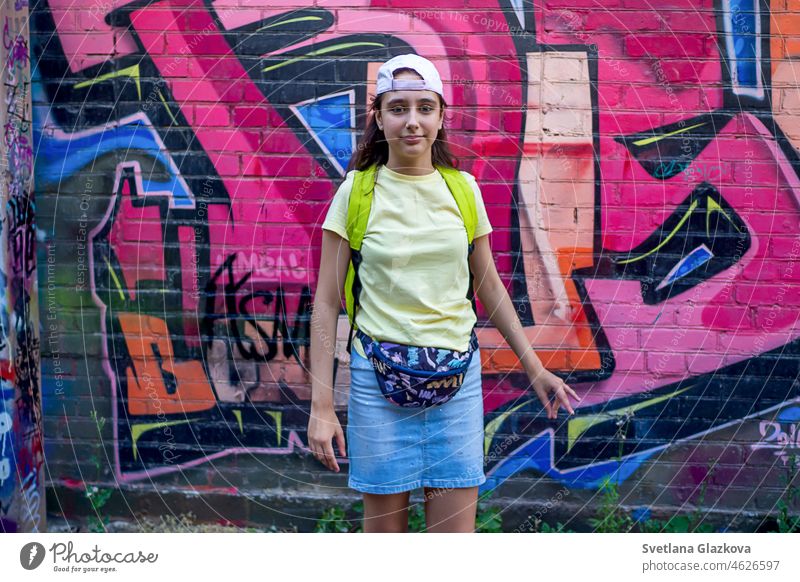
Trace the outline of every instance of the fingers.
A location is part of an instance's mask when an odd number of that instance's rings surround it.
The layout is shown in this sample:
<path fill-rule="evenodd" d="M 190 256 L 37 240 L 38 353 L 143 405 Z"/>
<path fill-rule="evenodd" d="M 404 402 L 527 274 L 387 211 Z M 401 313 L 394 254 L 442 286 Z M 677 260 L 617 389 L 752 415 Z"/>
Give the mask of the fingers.
<path fill-rule="evenodd" d="M 546 395 L 538 394 L 543 406 L 547 412 L 548 419 L 556 419 L 559 410 L 562 406 L 571 414 L 575 414 L 574 410 L 568 397 L 571 396 L 579 402 L 581 399 L 571 387 L 559 380 L 561 383 L 554 388 L 552 388 L 554 395 L 553 401 L 551 403 Z"/>
<path fill-rule="evenodd" d="M 339 472 L 339 467 L 336 461 L 331 442 L 328 442 L 327 445 L 318 446 L 312 445 L 309 447 L 314 457 L 330 470 L 337 472 Z"/>
<path fill-rule="evenodd" d="M 557 393 L 557 402 L 556 406 L 563 404 L 565 409 L 571 414 L 575 414 L 565 390 L 559 390 Z"/>
<path fill-rule="evenodd" d="M 553 418 L 551 405 L 548 398 L 547 394 L 535 388 L 535 392 L 539 399 L 544 409 L 546 410 L 548 418 Z"/>
<path fill-rule="evenodd" d="M 323 453 L 325 458 L 324 462 L 327 467 L 335 472 L 339 472 L 339 467 L 336 461 L 332 443 L 330 441 L 325 444 Z"/>
<path fill-rule="evenodd" d="M 344 433 L 340 426 L 336 432 L 337 445 L 341 456 L 345 459 L 347 455 L 346 452 L 346 447 Z"/>
<path fill-rule="evenodd" d="M 330 414 L 313 415 L 309 422 L 308 437 L 308 449 L 317 460 L 329 469 L 336 472 L 340 471 L 334 451 L 333 440 L 335 440 L 342 457 L 346 457 L 346 446 L 344 434 L 341 425 L 335 415 L 330 410 Z M 331 435 L 330 429 L 334 429 Z"/>

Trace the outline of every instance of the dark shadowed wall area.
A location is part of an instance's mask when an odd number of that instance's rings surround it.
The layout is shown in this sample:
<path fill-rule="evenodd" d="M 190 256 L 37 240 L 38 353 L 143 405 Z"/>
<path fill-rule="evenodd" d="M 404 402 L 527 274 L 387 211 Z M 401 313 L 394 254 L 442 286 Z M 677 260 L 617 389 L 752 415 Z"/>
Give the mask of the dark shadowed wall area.
<path fill-rule="evenodd" d="M 481 488 L 503 506 L 506 528 L 529 529 L 535 515 L 580 529 L 596 511 L 605 479 L 617 484 L 622 505 L 641 520 L 703 509 L 716 529 L 754 530 L 775 513 L 798 449 L 800 297 L 800 122 L 800 3 L 796 0 L 603 0 L 514 0 L 374 1 L 154 0 L 149 2 L 49 0 L 32 5 L 31 53 L 36 196 L 42 241 L 38 251 L 44 343 L 42 381 L 50 511 L 78 521 L 92 512 L 91 487 L 114 490 L 102 511 L 111 518 L 192 511 L 201 519 L 239 524 L 293 524 L 308 531 L 327 505 L 349 505 L 361 497 L 347 487 L 345 458 L 339 475 L 327 471 L 306 452 L 310 391 L 308 360 L 310 315 L 319 263 L 322 220 L 362 131 L 378 65 L 393 55 L 415 51 L 436 62 L 451 109 L 445 122 L 461 167 L 477 177 L 490 216 L 493 256 L 532 345 L 550 370 L 562 374 L 583 398 L 574 416 L 548 421 L 516 358 L 480 306 L 487 483 Z M 346 315 L 342 309 L 337 342 L 336 405 L 344 424 L 349 380 Z"/>

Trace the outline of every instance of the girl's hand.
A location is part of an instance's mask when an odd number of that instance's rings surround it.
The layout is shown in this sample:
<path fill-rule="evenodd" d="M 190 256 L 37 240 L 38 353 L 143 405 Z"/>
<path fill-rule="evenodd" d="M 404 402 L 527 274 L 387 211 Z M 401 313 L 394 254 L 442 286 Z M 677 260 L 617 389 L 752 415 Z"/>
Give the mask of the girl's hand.
<path fill-rule="evenodd" d="M 332 439 L 336 438 L 337 445 L 342 457 L 346 457 L 345 437 L 340 423 L 332 407 L 327 407 L 322 410 L 317 410 L 312 405 L 307 434 L 308 434 L 309 447 L 313 455 L 329 469 L 336 472 L 340 470 L 334 454 Z"/>
<path fill-rule="evenodd" d="M 570 414 L 575 414 L 569 400 L 569 396 L 574 397 L 577 401 L 581 400 L 574 391 L 561 379 L 547 370 L 546 368 L 542 367 L 536 372 L 528 372 L 529 379 L 534 390 L 546 411 L 549 419 L 556 419 L 559 408 L 562 404 Z M 550 402 L 550 394 L 553 393 L 553 402 Z"/>

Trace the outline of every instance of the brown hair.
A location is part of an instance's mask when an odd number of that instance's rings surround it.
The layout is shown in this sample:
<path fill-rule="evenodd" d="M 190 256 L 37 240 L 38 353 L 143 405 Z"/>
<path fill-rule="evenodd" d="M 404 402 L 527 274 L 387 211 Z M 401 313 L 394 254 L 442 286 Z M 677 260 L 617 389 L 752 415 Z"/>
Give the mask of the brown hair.
<path fill-rule="evenodd" d="M 375 111 L 380 110 L 382 99 L 385 93 L 372 99 L 369 109 L 367 124 L 354 154 L 351 158 L 346 171 L 357 170 L 361 171 L 375 164 L 384 164 L 388 161 L 389 153 L 389 147 L 382 130 L 378 128 L 375 116 Z M 439 130 L 431 148 L 432 164 L 448 167 L 457 168 L 458 160 L 452 153 L 449 146 L 444 126 Z M 437 94 L 440 106 L 445 114 L 447 105 L 442 97 Z M 416 72 L 412 69 L 398 69 L 395 73 L 406 71 Z"/>

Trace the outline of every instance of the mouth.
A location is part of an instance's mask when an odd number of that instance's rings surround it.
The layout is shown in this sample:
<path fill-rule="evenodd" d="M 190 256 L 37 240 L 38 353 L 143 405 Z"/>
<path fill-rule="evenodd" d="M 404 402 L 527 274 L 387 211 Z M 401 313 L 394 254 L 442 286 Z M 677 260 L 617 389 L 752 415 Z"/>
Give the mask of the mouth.
<path fill-rule="evenodd" d="M 411 144 L 417 143 L 421 141 L 422 140 L 422 136 L 407 136 L 402 138 L 404 142 Z"/>

